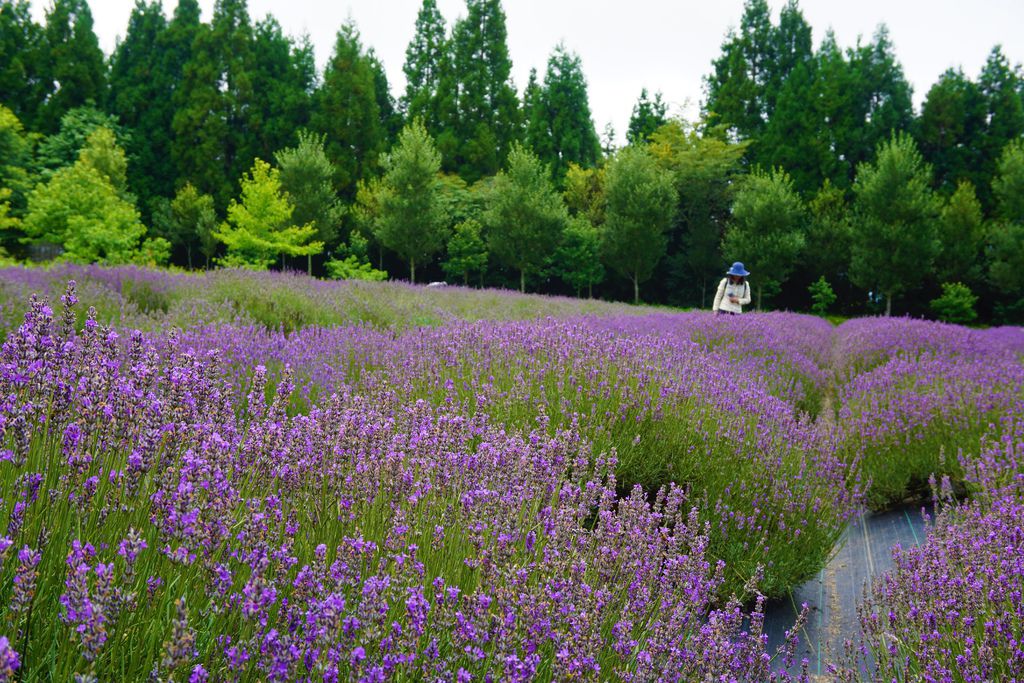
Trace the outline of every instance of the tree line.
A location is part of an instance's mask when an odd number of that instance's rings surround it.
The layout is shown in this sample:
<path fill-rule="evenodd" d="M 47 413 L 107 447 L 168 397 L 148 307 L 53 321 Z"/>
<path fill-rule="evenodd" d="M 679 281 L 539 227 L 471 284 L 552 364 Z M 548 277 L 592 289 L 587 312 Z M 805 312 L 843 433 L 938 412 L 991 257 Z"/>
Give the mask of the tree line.
<path fill-rule="evenodd" d="M 4 0 L 0 10 L 0 239 L 11 256 L 107 262 L 169 263 L 188 268 L 228 266 L 301 268 L 332 277 L 432 279 L 705 307 L 727 261 L 743 260 L 751 267 L 758 305 L 852 313 L 891 310 L 959 319 L 1020 320 L 1024 312 L 1024 214 L 1019 199 L 1024 182 L 1024 78 L 996 46 L 976 79 L 952 69 L 939 77 L 918 112 L 884 26 L 868 41 L 842 50 L 829 32 L 815 49 L 810 28 L 794 0 L 773 20 L 766 0 L 748 0 L 738 27 L 727 35 L 705 81 L 706 97 L 699 122 L 673 119 L 661 94 L 640 89 L 622 149 L 614 149 L 614 130 L 597 136 L 580 58 L 562 45 L 554 47 L 543 76 L 533 69 L 521 93 L 513 82 L 501 0 L 467 0 L 465 15 L 449 25 L 433 0 L 423 0 L 404 65 L 406 91 L 394 99 L 381 62 L 350 21 L 341 27 L 326 67 L 318 72 L 309 40 L 287 36 L 272 16 L 253 22 L 244 0 L 217 0 L 211 21 L 202 23 L 197 0 L 182 0 L 169 18 L 158 2 L 136 2 L 125 34 L 108 59 L 100 51 L 86 0 L 55 0 L 41 26 L 33 21 L 26 0 Z"/>

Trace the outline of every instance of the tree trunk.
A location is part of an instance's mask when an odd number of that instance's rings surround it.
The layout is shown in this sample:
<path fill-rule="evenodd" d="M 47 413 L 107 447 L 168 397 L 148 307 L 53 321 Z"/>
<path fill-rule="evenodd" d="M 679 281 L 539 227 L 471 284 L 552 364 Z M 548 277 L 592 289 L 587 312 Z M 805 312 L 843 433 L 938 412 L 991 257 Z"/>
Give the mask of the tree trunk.
<path fill-rule="evenodd" d="M 593 299 L 592 288 L 592 283 L 588 282 L 588 299 Z"/>
<path fill-rule="evenodd" d="M 192 256 L 192 249 L 190 244 L 186 246 L 187 253 L 188 267 L 191 272 L 193 267 Z"/>
<path fill-rule="evenodd" d="M 309 277 L 312 277 L 312 254 L 307 254 L 307 273 Z"/>
<path fill-rule="evenodd" d="M 639 291 L 638 274 L 635 273 L 633 277 L 634 291 L 634 304 L 638 305 L 640 301 L 639 298 Z"/>
<path fill-rule="evenodd" d="M 886 302 L 885 317 L 891 317 L 891 311 L 892 297 L 891 293 L 886 293 Z"/>
<path fill-rule="evenodd" d="M 525 271 L 521 269 L 520 274 L 520 292 L 525 294 Z"/>
<path fill-rule="evenodd" d="M 468 270 L 464 272 L 464 286 L 468 288 Z"/>
<path fill-rule="evenodd" d="M 762 285 L 759 285 L 757 289 L 757 303 L 756 308 L 757 312 L 762 312 Z"/>
<path fill-rule="evenodd" d="M 412 284 L 415 284 L 415 259 L 411 257 L 410 262 L 410 280 Z"/>

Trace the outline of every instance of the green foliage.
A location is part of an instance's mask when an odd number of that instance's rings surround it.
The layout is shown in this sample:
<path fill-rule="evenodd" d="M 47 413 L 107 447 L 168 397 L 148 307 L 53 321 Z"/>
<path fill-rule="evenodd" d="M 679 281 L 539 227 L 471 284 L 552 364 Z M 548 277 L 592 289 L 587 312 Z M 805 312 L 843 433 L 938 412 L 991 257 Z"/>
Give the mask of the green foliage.
<path fill-rule="evenodd" d="M 564 180 L 563 198 L 572 216 L 582 216 L 595 226 L 603 225 L 605 218 L 605 201 L 604 192 L 605 172 L 603 168 L 589 168 L 585 169 L 575 164 L 570 164 Z"/>
<path fill-rule="evenodd" d="M 70 110 L 60 120 L 60 131 L 47 137 L 38 146 L 36 162 L 45 176 L 55 170 L 75 163 L 81 151 L 86 145 L 88 139 L 97 129 L 104 128 L 114 132 L 117 144 L 123 148 L 131 147 L 133 137 L 117 123 L 113 117 L 91 106 L 85 106 Z"/>
<path fill-rule="evenodd" d="M 645 147 L 627 147 L 619 152 L 610 163 L 607 171 L 605 189 L 607 203 L 605 229 L 604 257 L 610 267 L 633 283 L 635 303 L 639 303 L 639 286 L 650 278 L 660 259 L 664 257 L 667 243 L 666 234 L 675 216 L 677 198 L 671 175 L 659 166 L 654 156 Z"/>
<path fill-rule="evenodd" d="M 602 233 L 585 217 L 578 215 L 569 218 L 561 243 L 555 251 L 554 262 L 559 276 L 576 291 L 577 296 L 581 296 L 581 292 L 586 289 L 588 297 L 592 297 L 592 286 L 604 280 L 605 270 L 601 261 L 602 247 Z"/>
<path fill-rule="evenodd" d="M 863 164 L 859 167 L 854 188 L 855 195 L 851 276 L 854 282 L 864 288 L 880 292 L 887 297 L 886 312 L 890 314 L 892 298 L 920 283 L 931 268 L 939 246 L 936 236 L 936 226 L 941 204 L 930 188 L 931 168 L 924 163 L 912 139 L 907 134 L 895 134 L 891 140 L 880 145 L 876 162 Z"/>
<path fill-rule="evenodd" d="M 402 131 L 394 148 L 383 160 L 384 175 L 376 190 L 376 210 L 373 233 L 382 244 L 400 255 L 410 266 L 410 281 L 415 282 L 416 262 L 423 264 L 442 248 L 446 241 L 448 224 L 440 194 L 440 184 L 438 178 L 441 162 L 440 156 L 421 121 L 415 121 Z"/>
<path fill-rule="evenodd" d="M 806 210 L 789 177 L 784 171 L 776 169 L 769 173 L 758 170 L 745 179 L 737 192 L 733 206 L 733 219 L 723 239 L 722 249 L 727 261 L 742 260 L 754 274 L 758 309 L 762 308 L 763 290 L 773 292 L 786 281 L 805 243 L 804 233 L 806 218 Z"/>
<path fill-rule="evenodd" d="M 996 203 L 996 213 L 1000 219 L 1024 224 L 1024 142 L 1017 140 L 1006 145 L 1002 152 L 997 165 L 997 176 L 993 179 L 992 188 Z"/>
<path fill-rule="evenodd" d="M 985 236 L 985 227 L 980 203 L 976 197 L 974 187 L 969 181 L 961 181 L 957 186 L 956 190 L 943 206 L 937 226 L 940 245 L 940 250 L 936 259 L 936 274 L 939 280 L 949 282 L 957 281 L 975 284 L 981 281 L 982 250 Z"/>
<path fill-rule="evenodd" d="M 30 167 L 32 160 L 32 144 L 19 119 L 11 109 L 0 104 L 0 188 L 6 188 L 11 209 L 18 215 L 24 212 L 28 193 L 31 189 L 32 175 Z"/>
<path fill-rule="evenodd" d="M 407 85 L 401 104 L 409 120 L 421 119 L 428 131 L 435 136 L 441 132 L 441 88 L 448 47 L 445 32 L 445 21 L 437 7 L 436 0 L 424 0 L 415 23 L 415 33 L 406 50 L 406 59 L 403 69 Z"/>
<path fill-rule="evenodd" d="M 331 259 L 325 262 L 325 268 L 332 279 L 345 280 L 384 281 L 388 279 L 388 272 L 375 269 L 368 263 L 361 261 L 356 255 L 350 255 L 342 259 Z"/>
<path fill-rule="evenodd" d="M 935 84 L 930 88 L 922 105 L 921 112 L 915 124 L 915 135 L 923 156 L 934 167 L 935 185 L 940 192 L 950 194 L 956 187 L 959 180 L 968 179 L 976 186 L 984 181 L 978 164 L 979 140 L 986 124 L 985 102 L 979 87 L 959 70 L 950 69 L 943 73 Z"/>
<path fill-rule="evenodd" d="M 490 189 L 483 222 L 486 228 L 490 250 L 499 261 L 520 272 L 520 291 L 525 291 L 526 276 L 540 271 L 548 256 L 559 242 L 567 220 L 567 212 L 564 204 L 552 185 L 548 170 L 532 152 L 516 144 L 508 156 L 507 168 L 496 176 Z"/>
<path fill-rule="evenodd" d="M 805 239 L 805 246 L 799 262 L 801 267 L 811 278 L 815 275 L 828 275 L 833 278 L 838 274 L 846 274 L 849 268 L 852 233 L 850 211 L 844 192 L 827 180 L 808 203 L 808 217 Z"/>
<path fill-rule="evenodd" d="M 595 165 L 601 156 L 600 143 L 591 116 L 586 84 L 580 57 L 559 44 L 549 58 L 543 88 L 537 86 L 531 73 L 532 88 L 528 86 L 524 104 L 527 118 L 527 142 L 545 165 L 549 167 L 556 182 L 560 184 L 571 163 L 586 167 Z"/>
<path fill-rule="evenodd" d="M 980 134 L 976 146 L 980 153 L 976 163 L 980 168 L 977 186 L 980 192 L 983 206 L 990 207 L 992 202 L 988 192 L 989 180 L 999 174 L 998 163 L 1005 146 L 1013 142 L 1019 144 L 1024 131 L 1024 82 L 1019 67 L 1013 67 L 998 45 L 992 49 L 978 78 L 978 84 L 984 101 L 986 126 Z"/>
<path fill-rule="evenodd" d="M 49 134 L 56 131 L 64 115 L 73 108 L 91 104 L 100 105 L 104 100 L 106 74 L 104 57 L 93 29 L 93 19 L 87 0 L 55 0 L 46 13 L 46 20 L 43 36 L 46 54 L 41 63 L 42 85 L 46 93 L 35 122 L 38 130 Z"/>
<path fill-rule="evenodd" d="M 282 190 L 278 171 L 262 160 L 256 159 L 251 172 L 241 179 L 241 202 L 231 201 L 227 211 L 227 219 L 212 235 L 227 246 L 227 255 L 218 262 L 224 266 L 257 269 L 265 269 L 274 262 L 279 255 L 299 256 L 319 253 L 323 248 L 323 242 L 313 241 L 315 230 L 309 223 L 298 227 L 292 220 L 293 207 Z"/>
<path fill-rule="evenodd" d="M 326 154 L 337 169 L 335 187 L 343 197 L 354 197 L 358 180 L 366 178 L 369 172 L 377 167 L 378 156 L 385 148 L 385 132 L 381 124 L 381 113 L 377 94 L 374 68 L 363 49 L 358 31 L 353 23 L 346 23 L 338 32 L 333 55 L 324 72 L 322 85 L 313 96 L 315 100 L 311 123 L 312 129 L 326 136 Z"/>
<path fill-rule="evenodd" d="M 79 155 L 80 160 L 100 173 L 114 188 L 123 199 L 133 203 L 133 198 L 127 190 L 127 159 L 124 151 L 118 144 L 112 131 L 102 126 L 91 133 Z"/>
<path fill-rule="evenodd" d="M 969 287 L 959 282 L 944 282 L 942 286 L 943 292 L 942 296 L 931 301 L 930 306 L 938 319 L 948 323 L 965 324 L 975 321 L 977 315 L 975 308 L 978 298 L 974 295 Z"/>
<path fill-rule="evenodd" d="M 988 255 L 989 259 L 988 280 L 993 289 L 997 317 L 1007 322 L 1024 323 L 1024 223 L 1016 222 L 998 222 L 992 226 L 989 236 Z"/>
<path fill-rule="evenodd" d="M 5 233 L 9 231 L 19 229 L 21 225 L 21 221 L 10 214 L 10 204 L 9 199 L 12 193 L 10 188 L 0 187 L 0 232 Z"/>
<path fill-rule="evenodd" d="M 187 265 L 191 269 L 193 265 L 192 251 L 196 248 L 204 256 L 207 269 L 215 254 L 219 243 L 214 235 L 217 225 L 217 219 L 212 196 L 200 193 L 193 185 L 187 184 L 176 193 L 174 199 L 158 201 L 153 213 L 153 232 L 168 241 L 173 249 L 185 249 L 187 258 Z"/>
<path fill-rule="evenodd" d="M 667 116 L 667 104 L 663 101 L 661 92 L 656 93 L 653 101 L 649 99 L 647 88 L 642 88 L 641 93 L 633 108 L 626 135 L 627 141 L 631 144 L 637 144 L 646 143 L 654 132 L 668 121 Z"/>
<path fill-rule="evenodd" d="M 813 301 L 812 310 L 816 315 L 825 316 L 830 308 L 836 301 L 836 296 L 831 286 L 823 275 L 817 280 L 809 286 L 809 292 Z"/>
<path fill-rule="evenodd" d="M 474 219 L 470 218 L 456 224 L 447 245 L 447 257 L 442 264 L 443 269 L 449 277 L 462 280 L 464 285 L 468 285 L 470 275 L 476 273 L 483 274 L 487 267 L 488 257 L 487 245 L 482 236 L 482 227 L 479 222 Z"/>
<path fill-rule="evenodd" d="M 297 147 L 279 150 L 275 155 L 282 189 L 288 196 L 294 207 L 292 220 L 299 225 L 311 224 L 314 228 L 317 240 L 329 246 L 336 243 L 345 209 L 334 190 L 333 181 L 335 170 L 327 156 L 324 147 L 324 137 L 299 130 Z"/>
<path fill-rule="evenodd" d="M 42 27 L 33 21 L 29 0 L 8 0 L 0 4 L 0 91 L 4 104 L 11 108 L 16 117 L 29 126 L 34 125 L 39 107 L 47 94 L 42 71 L 45 67 L 45 49 Z"/>

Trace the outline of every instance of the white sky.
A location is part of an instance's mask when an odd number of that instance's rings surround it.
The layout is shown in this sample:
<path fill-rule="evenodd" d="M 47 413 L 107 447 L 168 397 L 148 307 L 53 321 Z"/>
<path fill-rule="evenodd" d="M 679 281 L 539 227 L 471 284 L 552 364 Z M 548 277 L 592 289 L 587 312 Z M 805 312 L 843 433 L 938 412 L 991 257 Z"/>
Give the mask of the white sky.
<path fill-rule="evenodd" d="M 702 78 L 707 74 L 728 29 L 739 24 L 744 0 L 504 0 L 514 81 L 521 93 L 532 66 L 543 76 L 549 54 L 559 41 L 580 55 L 587 80 L 593 118 L 599 135 L 610 121 L 622 143 L 632 108 L 642 87 L 662 92 L 673 113 L 695 117 L 703 96 Z M 860 35 L 868 41 L 879 23 L 887 23 L 897 55 L 914 90 L 914 104 L 919 106 L 929 87 L 947 67 L 961 66 L 971 78 L 976 78 L 992 45 L 999 43 L 1013 64 L 1024 61 L 1024 0 L 802 0 L 799 4 L 812 27 L 815 48 L 830 26 L 842 47 L 852 46 Z M 365 45 L 374 47 L 386 68 L 394 97 L 405 91 L 402 67 L 421 0 L 249 0 L 249 11 L 254 20 L 272 12 L 287 33 L 297 36 L 308 32 L 315 46 L 318 65 L 322 66 L 331 54 L 337 28 L 349 17 L 357 23 Z M 102 49 L 109 54 L 125 29 L 134 0 L 89 0 Z M 438 0 L 438 7 L 449 24 L 465 13 L 465 0 Z M 33 12 L 41 22 L 48 0 L 33 0 Z M 213 0 L 200 0 L 204 21 L 211 18 Z M 776 21 L 785 0 L 769 0 Z M 170 16 L 177 0 L 164 0 L 165 12 Z"/>

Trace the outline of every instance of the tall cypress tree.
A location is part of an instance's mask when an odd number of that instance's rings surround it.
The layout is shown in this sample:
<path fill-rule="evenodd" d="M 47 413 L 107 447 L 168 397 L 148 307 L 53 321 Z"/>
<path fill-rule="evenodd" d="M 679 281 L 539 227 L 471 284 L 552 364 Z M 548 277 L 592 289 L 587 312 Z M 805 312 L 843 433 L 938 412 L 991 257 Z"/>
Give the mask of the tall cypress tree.
<path fill-rule="evenodd" d="M 105 75 L 104 57 L 99 47 L 98 39 L 93 29 L 93 18 L 86 0 L 55 0 L 47 13 L 44 34 L 45 51 L 41 69 L 46 97 L 36 117 L 34 128 L 40 132 L 51 133 L 56 131 L 64 114 L 72 108 L 88 104 L 101 105 L 104 99 Z"/>
<path fill-rule="evenodd" d="M 174 86 L 163 67 L 161 44 L 167 25 L 160 3 L 138 0 L 131 13 L 125 37 L 117 46 L 111 59 L 107 108 L 122 124 L 141 133 L 133 136 L 129 153 L 129 176 L 132 190 L 138 198 L 144 217 L 148 217 L 151 201 L 155 196 L 172 194 L 174 187 L 174 172 L 166 163 L 170 153 L 171 126 L 174 112 L 171 100 Z"/>
<path fill-rule="evenodd" d="M 571 162 L 583 167 L 593 167 L 601 156 L 600 144 L 590 112 L 586 81 L 579 56 L 559 45 L 550 56 L 545 77 L 543 95 L 551 144 L 550 158 L 541 157 L 541 161 L 549 165 L 554 179 L 560 185 Z"/>
<path fill-rule="evenodd" d="M 358 30 L 353 23 L 346 23 L 338 32 L 333 56 L 325 69 L 322 85 L 314 96 L 314 110 L 311 117 L 311 125 L 314 130 L 326 136 L 328 157 L 337 169 L 336 183 L 338 191 L 345 197 L 351 199 L 355 194 L 357 182 L 378 166 L 378 157 L 386 144 L 373 66 L 363 50 Z"/>
<path fill-rule="evenodd" d="M 436 136 L 441 130 L 441 90 L 444 68 L 447 64 L 446 55 L 447 45 L 445 20 L 437 7 L 436 0 L 424 0 L 417 17 L 415 33 L 406 50 L 406 59 L 403 69 L 407 82 L 406 91 L 400 102 L 400 106 L 409 121 L 420 119 L 431 134 Z"/>
<path fill-rule="evenodd" d="M 375 93 L 380 114 L 380 121 L 387 145 L 392 143 L 397 137 L 403 126 L 403 118 L 396 101 L 391 92 L 384 65 L 372 47 L 367 50 L 367 55 L 374 77 Z"/>
<path fill-rule="evenodd" d="M 280 25 L 271 15 L 256 24 L 254 32 L 252 78 L 252 106 L 249 111 L 249 133 L 246 138 L 242 153 L 247 159 L 258 158 L 266 159 L 295 139 L 295 131 L 308 124 L 311 108 L 311 101 L 316 75 L 312 43 L 306 37 L 297 42 L 283 33 Z"/>
<path fill-rule="evenodd" d="M 979 138 L 985 126 L 985 105 L 979 87 L 959 70 L 950 69 L 941 75 L 938 81 L 929 89 L 914 127 L 915 136 L 923 157 L 933 167 L 935 187 L 946 196 L 952 194 L 960 180 L 967 179 L 977 185 L 979 178 L 978 158 L 980 153 Z"/>
<path fill-rule="evenodd" d="M 47 93 L 42 72 L 43 38 L 43 29 L 32 20 L 29 2 L 25 0 L 0 2 L 0 90 L 2 103 L 8 107 L 23 124 L 31 124 L 36 120 L 37 112 Z"/>
<path fill-rule="evenodd" d="M 511 80 L 511 60 L 508 52 L 505 16 L 499 0 L 467 0 L 467 17 L 458 21 L 453 30 L 453 72 L 457 93 L 454 110 L 449 110 L 449 120 L 444 123 L 455 130 L 460 144 L 454 166 L 465 179 L 471 182 L 496 172 L 513 142 L 521 139 L 521 119 L 516 92 Z"/>
<path fill-rule="evenodd" d="M 252 66 L 253 62 L 253 32 L 244 0 L 217 0 L 211 25 L 199 30 L 195 38 L 193 53 L 184 68 L 183 81 L 175 97 L 176 111 L 173 122 L 175 136 L 172 146 L 172 155 L 184 180 L 192 182 L 199 190 L 213 195 L 218 207 L 225 207 L 234 193 L 234 179 L 240 177 L 252 162 L 252 157 L 245 156 L 246 137 L 250 132 L 248 118 L 253 102 Z"/>
<path fill-rule="evenodd" d="M 980 171 L 977 185 L 979 198 L 986 210 L 993 209 L 991 182 L 996 172 L 996 165 L 1006 145 L 1024 135 L 1024 104 L 1021 97 L 1022 78 L 1019 67 L 1012 67 L 999 46 L 995 46 L 991 51 L 978 79 L 978 83 L 985 109 L 986 124 L 978 140 L 980 155 L 979 163 Z"/>
<path fill-rule="evenodd" d="M 549 164 L 554 154 L 554 149 L 550 126 L 550 116 L 543 86 L 538 80 L 536 69 L 531 68 L 527 84 L 524 91 L 522 108 L 525 126 L 524 131 L 524 143 L 540 159 Z"/>
<path fill-rule="evenodd" d="M 654 99 L 649 99 L 647 88 L 642 88 L 639 98 L 633 108 L 626 135 L 627 141 L 631 144 L 636 144 L 646 142 L 652 133 L 667 122 L 667 104 L 663 101 L 661 92 L 656 93 Z"/>

